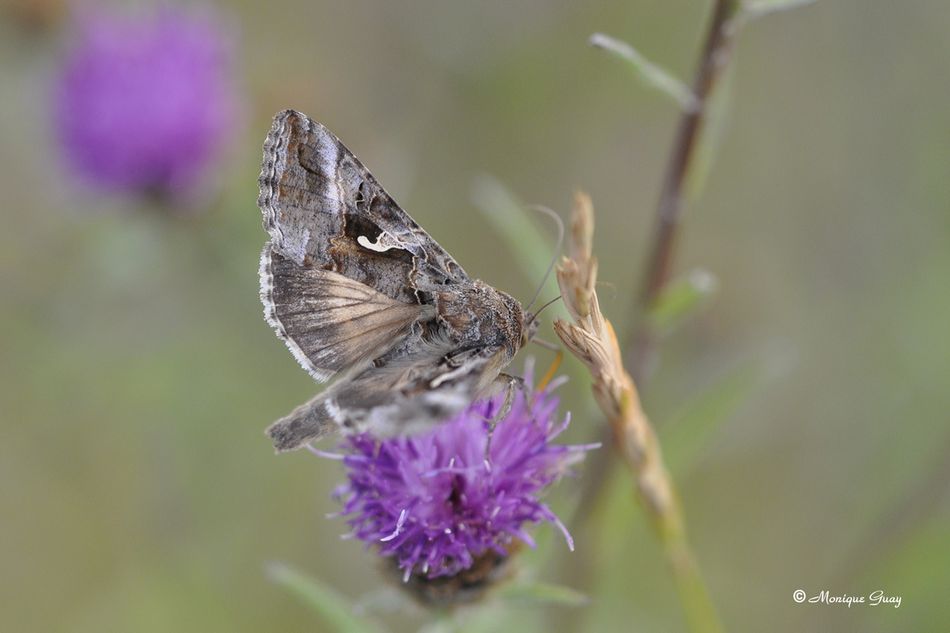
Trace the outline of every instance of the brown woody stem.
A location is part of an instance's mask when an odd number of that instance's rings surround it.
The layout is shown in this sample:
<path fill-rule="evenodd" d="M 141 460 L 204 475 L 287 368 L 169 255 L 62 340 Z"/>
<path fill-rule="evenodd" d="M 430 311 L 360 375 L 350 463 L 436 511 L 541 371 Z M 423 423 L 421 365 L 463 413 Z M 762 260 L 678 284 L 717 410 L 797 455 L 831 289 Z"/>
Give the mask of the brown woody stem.
<path fill-rule="evenodd" d="M 686 184 L 695 159 L 698 142 L 707 115 L 710 96 L 730 58 L 737 24 L 735 20 L 741 8 L 739 0 L 716 0 L 702 51 L 692 86 L 696 107 L 684 111 L 680 117 L 664 177 L 656 213 L 651 248 L 641 285 L 639 303 L 642 312 L 638 327 L 630 342 L 629 365 L 635 381 L 641 386 L 648 374 L 656 353 L 656 334 L 642 315 L 652 306 L 670 278 L 678 230 L 683 210 Z"/>
<path fill-rule="evenodd" d="M 722 630 L 717 614 L 689 545 L 680 504 L 671 480 L 663 464 L 658 442 L 651 426 L 640 408 L 637 388 L 642 389 L 655 362 L 657 335 L 645 315 L 654 304 L 670 278 L 678 230 L 683 210 L 686 184 L 694 164 L 700 136 L 707 116 L 709 99 L 730 57 L 741 6 L 740 0 L 716 0 L 692 85 L 695 107 L 684 110 L 680 117 L 664 177 L 657 208 L 651 248 L 640 289 L 638 324 L 627 346 L 627 365 L 632 381 L 630 393 L 636 398 L 635 411 L 626 411 L 628 419 L 643 418 L 643 424 L 637 424 L 645 434 L 640 439 L 650 459 L 639 462 L 625 442 L 623 427 L 612 423 L 613 439 L 619 453 L 635 473 L 638 493 L 659 537 L 671 566 L 691 631 L 714 632 Z M 585 492 L 574 517 L 581 518 L 591 515 L 610 469 L 610 458 L 595 461 L 586 474 Z M 665 504 L 656 505 L 658 490 Z"/>

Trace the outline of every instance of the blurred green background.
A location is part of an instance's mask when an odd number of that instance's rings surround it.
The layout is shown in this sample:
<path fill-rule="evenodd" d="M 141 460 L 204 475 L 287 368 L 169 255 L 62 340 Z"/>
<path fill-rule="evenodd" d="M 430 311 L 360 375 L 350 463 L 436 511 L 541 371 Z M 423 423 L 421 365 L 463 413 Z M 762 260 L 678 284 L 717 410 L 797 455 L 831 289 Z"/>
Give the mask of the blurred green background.
<path fill-rule="evenodd" d="M 265 237 L 255 203 L 261 144 L 274 112 L 292 106 L 327 124 L 357 154 L 391 193 L 472 274 L 525 300 L 538 282 L 473 202 L 473 182 L 490 173 L 522 200 L 548 205 L 566 216 L 575 186 L 589 191 L 595 203 L 604 310 L 622 332 L 631 328 L 631 310 L 677 112 L 668 100 L 640 85 L 622 65 L 585 44 L 595 30 L 618 36 L 683 77 L 691 76 L 709 4 L 685 0 L 349 3 L 287 1 L 219 4 L 239 34 L 238 79 L 247 102 L 215 190 L 192 214 L 177 218 L 126 198 L 96 195 L 77 187 L 60 163 L 50 126 L 49 79 L 68 38 L 68 15 L 57 3 L 20 3 L 0 16 L 0 188 L 4 197 L 0 256 L 0 631 L 321 631 L 327 624 L 264 575 L 267 562 L 281 560 L 324 580 L 358 603 L 386 586 L 373 555 L 338 537 L 345 529 L 328 494 L 343 476 L 337 464 L 304 454 L 275 456 L 261 429 L 317 390 L 263 321 L 257 294 L 257 259 Z M 667 340 L 644 402 L 668 447 L 697 555 L 728 630 L 946 630 L 950 623 L 950 231 L 949 4 L 936 1 L 829 0 L 755 23 L 740 35 L 730 81 L 731 107 L 705 191 L 687 210 L 676 269 L 707 268 L 721 280 L 715 301 Z M 616 468 L 599 503 L 575 530 L 579 548 L 571 554 L 549 525 L 538 530 L 542 549 L 522 561 L 527 575 L 577 588 L 591 596 L 585 607 L 502 605 L 463 614 L 470 628 L 583 631 L 668 631 L 685 629 L 670 574 L 633 498 L 628 473 Z M 570 441 L 592 441 L 602 432 L 581 372 L 569 362 L 564 406 L 575 412 Z M 863 595 L 877 589 L 902 597 L 901 608 L 794 604 L 792 591 Z M 548 498 L 560 516 L 570 519 L 583 484 L 583 467 Z M 395 631 L 416 630 L 428 620 L 419 611 L 381 615 Z M 22 8 L 39 7 L 38 19 L 26 23 Z"/>

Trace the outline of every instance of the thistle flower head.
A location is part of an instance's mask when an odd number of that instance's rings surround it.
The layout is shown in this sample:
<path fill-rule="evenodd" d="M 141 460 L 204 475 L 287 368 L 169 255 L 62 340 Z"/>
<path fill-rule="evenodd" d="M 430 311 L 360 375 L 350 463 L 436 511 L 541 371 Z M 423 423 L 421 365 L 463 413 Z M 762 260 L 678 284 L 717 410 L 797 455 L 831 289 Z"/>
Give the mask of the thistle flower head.
<path fill-rule="evenodd" d="M 380 440 L 364 433 L 344 439 L 344 462 L 349 482 L 338 491 L 353 536 L 377 547 L 381 555 L 394 558 L 406 581 L 412 576 L 431 579 L 455 575 L 470 568 L 479 558 L 492 553 L 505 557 L 516 540 L 534 546 L 526 526 L 548 521 L 561 528 L 571 548 L 573 543 L 557 516 L 538 498 L 542 491 L 564 474 L 589 446 L 556 445 L 551 442 L 567 425 L 570 417 L 557 418 L 558 399 L 549 388 L 535 393 L 517 392 L 508 413 L 495 426 L 489 442 L 490 420 L 502 409 L 505 394 L 473 404 L 461 414 L 424 434 Z"/>
<path fill-rule="evenodd" d="M 173 193 L 193 188 L 204 176 L 211 160 L 216 157 L 236 115 L 237 103 L 231 79 L 230 42 L 209 11 L 199 16 L 166 7 L 152 14 L 118 15 L 95 9 L 82 11 L 77 20 L 78 34 L 60 69 L 55 84 L 55 124 L 65 160 L 82 179 L 104 190 Z"/>

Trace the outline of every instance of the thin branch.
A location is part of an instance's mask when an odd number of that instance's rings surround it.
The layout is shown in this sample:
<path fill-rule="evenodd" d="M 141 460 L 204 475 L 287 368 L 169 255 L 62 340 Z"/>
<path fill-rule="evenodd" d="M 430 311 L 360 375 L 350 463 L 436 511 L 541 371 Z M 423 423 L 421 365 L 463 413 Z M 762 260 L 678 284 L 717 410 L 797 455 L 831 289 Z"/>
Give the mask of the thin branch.
<path fill-rule="evenodd" d="M 641 286 L 639 304 L 642 312 L 646 312 L 655 301 L 669 280 L 685 196 L 685 184 L 695 159 L 698 142 L 707 114 L 709 98 L 730 58 L 736 27 L 735 19 L 741 8 L 740 0 L 716 0 L 692 88 L 698 106 L 681 114 L 665 174 L 657 208 L 651 249 Z M 632 376 L 640 388 L 649 373 L 656 353 L 657 335 L 650 326 L 647 319 L 640 318 L 628 350 L 628 358 Z"/>
<path fill-rule="evenodd" d="M 729 61 L 736 28 L 736 22 L 741 13 L 741 3 L 737 0 L 716 0 L 692 86 L 696 107 L 681 113 L 668 162 L 658 203 L 650 255 L 647 261 L 638 299 L 639 316 L 635 329 L 627 342 L 625 360 L 635 384 L 642 390 L 655 363 L 658 334 L 646 315 L 668 282 L 673 260 L 675 243 L 685 196 L 684 189 L 693 165 L 699 136 L 707 116 L 709 100 L 725 66 Z M 585 474 L 584 493 L 574 516 L 581 521 L 590 516 L 612 466 L 611 457 L 592 461 Z M 610 440 L 608 428 L 601 439 L 606 444 Z"/>

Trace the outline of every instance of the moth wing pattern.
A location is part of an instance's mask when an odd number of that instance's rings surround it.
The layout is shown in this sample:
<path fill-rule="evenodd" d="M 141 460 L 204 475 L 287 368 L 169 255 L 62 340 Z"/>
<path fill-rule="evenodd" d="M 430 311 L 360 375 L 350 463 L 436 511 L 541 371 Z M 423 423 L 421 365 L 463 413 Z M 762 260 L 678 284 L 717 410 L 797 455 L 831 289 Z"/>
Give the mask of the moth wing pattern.
<path fill-rule="evenodd" d="M 265 142 L 258 203 L 274 250 L 299 265 L 329 269 L 366 284 L 394 299 L 409 302 L 418 302 L 415 290 L 468 281 L 469 277 L 448 253 L 400 207 L 345 145 L 321 124 L 296 111 L 286 110 L 277 114 Z"/>
<path fill-rule="evenodd" d="M 486 347 L 447 354 L 424 345 L 420 350 L 408 357 L 378 368 L 367 369 L 347 380 L 338 382 L 269 427 L 267 432 L 279 452 L 295 450 L 342 427 L 353 433 L 371 430 L 378 437 L 419 432 L 458 413 L 471 403 L 474 395 L 486 396 L 497 383 L 494 379 L 500 365 L 504 364 L 504 349 L 500 347 Z"/>
<path fill-rule="evenodd" d="M 274 251 L 269 243 L 261 256 L 261 294 L 265 309 L 265 317 L 299 362 L 318 381 L 326 380 L 336 373 L 371 361 L 393 347 L 398 339 L 406 334 L 414 322 L 435 311 L 431 306 L 397 301 L 365 285 L 334 272 L 317 268 L 300 266 Z"/>

